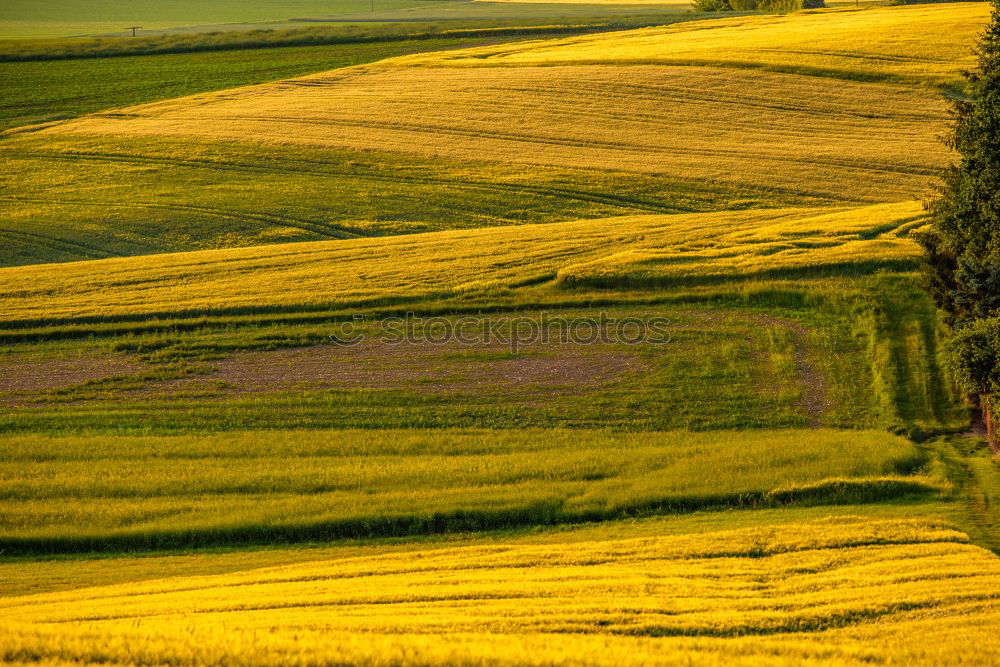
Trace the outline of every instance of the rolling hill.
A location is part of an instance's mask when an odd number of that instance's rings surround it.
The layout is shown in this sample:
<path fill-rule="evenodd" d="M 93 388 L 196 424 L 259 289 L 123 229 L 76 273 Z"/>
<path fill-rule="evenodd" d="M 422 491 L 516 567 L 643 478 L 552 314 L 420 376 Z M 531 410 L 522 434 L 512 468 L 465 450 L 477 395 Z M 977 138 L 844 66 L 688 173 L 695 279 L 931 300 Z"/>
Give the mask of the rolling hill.
<path fill-rule="evenodd" d="M 467 231 L 450 231 L 398 237 L 291 244 L 11 268 L 0 273 L 0 288 L 6 296 L 0 308 L 0 323 L 10 326 L 22 321 L 162 317 L 276 308 L 335 309 L 370 303 L 435 299 L 550 283 L 556 286 L 620 284 L 657 280 L 694 285 L 732 280 L 866 273 L 882 268 L 913 269 L 919 252 L 907 233 L 921 224 L 923 213 L 919 203 L 907 203 L 837 210 L 793 209 L 735 213 L 643 216 L 589 220 L 554 225 L 505 227 Z"/>
<path fill-rule="evenodd" d="M 985 6 L 975 3 L 814 13 L 692 22 L 659 28 L 406 57 L 284 81 L 108 111 L 7 136 L 0 151 L 11 175 L 3 197 L 12 204 L 0 216 L 0 232 L 10 239 L 0 262 L 7 265 L 337 237 L 382 235 L 626 215 L 910 201 L 925 196 L 949 159 L 938 139 L 949 118 L 942 92 L 969 61 L 969 44 L 987 16 Z M 837 51 L 834 45 L 851 33 L 855 51 Z M 893 40 L 877 39 L 891 24 Z M 804 45 L 816 31 L 826 37 Z"/>

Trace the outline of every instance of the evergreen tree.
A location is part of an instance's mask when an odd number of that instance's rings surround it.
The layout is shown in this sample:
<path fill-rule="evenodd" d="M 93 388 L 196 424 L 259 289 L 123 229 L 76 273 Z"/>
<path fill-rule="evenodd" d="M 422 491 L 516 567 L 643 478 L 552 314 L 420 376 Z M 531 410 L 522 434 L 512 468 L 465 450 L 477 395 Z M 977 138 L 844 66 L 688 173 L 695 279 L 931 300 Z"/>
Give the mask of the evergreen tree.
<path fill-rule="evenodd" d="M 992 19 L 978 47 L 978 67 L 965 75 L 968 84 L 967 96 L 954 103 L 955 123 L 947 144 L 960 154 L 960 161 L 948 171 L 938 197 L 927 207 L 932 217 L 932 230 L 919 238 L 925 250 L 927 286 L 955 334 L 949 344 L 949 358 L 960 385 L 989 410 L 990 395 L 1000 393 L 1000 237 L 1000 3 L 995 0 Z"/>

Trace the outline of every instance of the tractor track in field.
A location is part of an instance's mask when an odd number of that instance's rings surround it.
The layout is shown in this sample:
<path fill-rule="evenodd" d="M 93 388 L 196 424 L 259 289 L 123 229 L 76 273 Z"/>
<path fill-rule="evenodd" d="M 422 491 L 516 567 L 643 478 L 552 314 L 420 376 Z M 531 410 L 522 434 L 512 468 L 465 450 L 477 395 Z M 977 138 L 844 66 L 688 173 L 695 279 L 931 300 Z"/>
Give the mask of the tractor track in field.
<path fill-rule="evenodd" d="M 116 203 L 112 202 L 101 202 L 101 206 L 109 208 L 136 209 L 134 208 L 174 211 L 192 212 L 214 217 L 239 221 L 252 221 L 278 225 L 320 235 L 330 239 L 360 238 L 364 235 L 331 224 L 274 214 L 257 214 L 245 213 L 223 208 L 182 204 L 169 204 L 145 202 Z M 93 206 L 96 202 L 85 200 L 52 199 L 29 197 L 1 197 L 0 201 L 67 206 Z"/>
<path fill-rule="evenodd" d="M 798 54 L 810 56 L 818 55 L 831 56 L 862 61 L 875 61 L 895 63 L 946 64 L 950 62 L 945 59 L 897 54 L 879 54 L 871 53 L 859 54 L 841 50 L 799 50 L 756 47 L 758 52 L 765 53 L 792 54 Z"/>
<path fill-rule="evenodd" d="M 559 95 L 558 102 L 561 108 L 572 109 L 575 114 L 607 120 L 610 114 L 588 110 L 586 103 L 571 104 L 564 101 L 583 92 L 591 94 L 602 92 L 626 100 L 643 99 L 663 103 L 702 103 L 801 114 L 813 117 L 818 113 L 833 111 L 840 117 L 867 121 L 875 119 L 924 121 L 931 117 L 947 120 L 946 113 L 909 113 L 897 111 L 885 112 L 868 112 L 818 105 L 813 100 L 789 101 L 781 104 L 765 95 L 738 95 L 724 92 L 712 93 L 696 86 L 671 84 L 666 86 L 621 83 L 605 84 L 594 82 L 584 89 L 541 84 L 530 87 L 506 86 L 503 90 L 535 94 L 542 92 Z M 661 116 L 631 113 L 628 119 L 644 119 L 659 122 L 664 121 Z M 533 105 L 551 110 L 553 105 Z"/>
<path fill-rule="evenodd" d="M 762 157 L 759 151 L 737 150 L 717 148 L 710 149 L 684 148 L 677 146 L 644 146 L 597 139 L 557 137 L 481 129 L 467 130 L 451 126 L 325 117 L 316 119 L 275 116 L 220 116 L 184 117 L 185 122 L 210 124 L 222 122 L 265 123 L 362 128 L 513 142 L 559 146 L 587 149 L 600 149 L 646 153 L 650 155 L 660 155 L 664 154 L 717 158 L 765 159 L 777 162 L 844 169 L 876 175 L 886 173 L 913 176 L 935 176 L 941 174 L 939 169 L 874 162 L 832 158 L 810 158 L 806 159 L 775 154 Z"/>
<path fill-rule="evenodd" d="M 812 428 L 818 428 L 822 426 L 822 417 L 830 405 L 828 381 L 824 374 L 815 367 L 809 359 L 805 339 L 808 329 L 802 325 L 790 320 L 784 321 L 791 332 L 795 349 L 795 362 L 803 392 L 798 404 L 808 416 L 808 425 Z"/>
<path fill-rule="evenodd" d="M 974 425 L 968 433 L 947 436 L 931 441 L 927 446 L 944 466 L 948 478 L 954 485 L 953 497 L 962 509 L 965 521 L 962 529 L 972 537 L 974 543 L 1000 554 L 1000 477 L 1000 468 L 997 457 L 991 453 L 985 440 L 985 432 L 979 432 Z"/>
<path fill-rule="evenodd" d="M 98 259 L 124 256 L 111 250 L 89 245 L 81 242 L 49 236 L 35 232 L 0 228 L 0 236 L 7 236 L 28 238 L 34 245 L 41 245 L 57 251 L 64 252 L 69 251 L 73 254 L 79 254 L 83 252 L 87 258 Z M 9 198 L 0 198 L 0 201 L 9 201 Z"/>
<path fill-rule="evenodd" d="M 806 415 L 808 428 L 821 428 L 823 415 L 831 407 L 833 402 L 829 394 L 829 382 L 825 374 L 815 366 L 809 355 L 806 337 L 810 331 L 808 327 L 794 320 L 760 313 L 747 313 L 746 324 L 763 327 L 771 326 L 787 329 L 791 335 L 794 352 L 794 359 L 798 381 L 802 394 L 793 404 Z M 716 321 L 725 315 L 720 311 L 699 314 L 701 318 L 708 322 Z"/>
<path fill-rule="evenodd" d="M 663 205 L 653 201 L 618 195 L 592 193 L 574 189 L 470 180 L 421 177 L 410 177 L 398 175 L 364 174 L 340 170 L 291 168 L 268 165 L 181 158 L 164 158 L 106 153 L 83 153 L 31 152 L 24 156 L 28 158 L 56 159 L 160 165 L 189 168 L 205 168 L 222 171 L 232 171 L 244 173 L 301 174 L 321 177 L 352 178 L 390 183 L 426 185 L 441 185 L 487 191 L 503 191 L 515 194 L 529 194 L 557 199 L 570 200 L 643 210 L 647 212 L 670 214 L 690 211 Z M 311 165 L 327 165 L 332 163 L 316 160 L 295 159 L 297 163 Z M 785 194 L 795 194 L 790 191 Z"/>
<path fill-rule="evenodd" d="M 823 416 L 832 404 L 829 394 L 829 383 L 824 373 L 815 366 L 809 356 L 806 338 L 810 329 L 797 321 L 785 318 L 759 314 L 751 317 L 751 323 L 781 327 L 788 330 L 792 338 L 795 365 L 802 394 L 794 404 L 807 415 L 807 423 L 810 428 L 821 428 Z"/>

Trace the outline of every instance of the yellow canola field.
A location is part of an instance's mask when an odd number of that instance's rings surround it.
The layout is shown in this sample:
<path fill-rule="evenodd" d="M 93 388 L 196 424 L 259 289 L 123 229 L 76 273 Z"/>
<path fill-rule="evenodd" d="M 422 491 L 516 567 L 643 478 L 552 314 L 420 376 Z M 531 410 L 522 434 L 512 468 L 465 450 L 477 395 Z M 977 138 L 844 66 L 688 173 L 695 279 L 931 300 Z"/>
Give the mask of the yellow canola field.
<path fill-rule="evenodd" d="M 0 270 L 0 320 L 12 321 L 59 317 L 101 317 L 123 315 L 166 315 L 218 309 L 300 306 L 345 306 L 383 299 L 443 297 L 554 280 L 569 284 L 612 279 L 627 283 L 631 277 L 691 280 L 701 274 L 708 280 L 766 277 L 812 275 L 825 266 L 838 270 L 855 263 L 860 271 L 914 262 L 920 250 L 905 232 L 922 221 L 923 209 L 918 202 L 849 209 L 795 209 L 704 214 L 635 216 L 566 223 L 438 232 L 410 236 L 314 242 L 17 267 Z"/>
<path fill-rule="evenodd" d="M 581 168 L 663 175 L 682 179 L 769 188 L 809 197 L 868 203 L 913 199 L 925 195 L 949 158 L 939 139 L 949 118 L 946 101 L 934 91 L 902 86 L 716 67 L 573 64 L 568 66 L 487 69 L 379 66 L 336 71 L 288 81 L 164 101 L 85 117 L 44 130 L 47 135 L 171 137 L 246 141 L 314 147 L 386 151 L 455 160 L 484 160 L 562 168 Z"/>
<path fill-rule="evenodd" d="M 662 27 L 415 55 L 273 83 L 162 101 L 55 124 L 42 135 L 173 137 L 247 141 L 313 147 L 389 151 L 419 156 L 664 175 L 676 178 L 778 190 L 828 200 L 872 203 L 925 197 L 950 157 L 939 139 L 948 124 L 948 104 L 937 85 L 956 85 L 959 72 L 973 64 L 972 47 L 988 16 L 987 3 L 948 4 L 797 13 L 783 16 L 753 16 L 682 23 Z"/>
<path fill-rule="evenodd" d="M 779 526 L 667 537 L 649 537 L 565 544 L 465 546 L 334 560 L 212 576 L 183 577 L 0 600 L 0 659 L 8 662 L 76 660 L 107 663 L 236 664 L 545 664 L 569 659 L 570 664 L 761 664 L 914 664 L 995 664 L 1000 652 L 992 634 L 1000 615 L 1000 559 L 967 543 L 965 535 L 930 521 L 845 518 Z"/>
<path fill-rule="evenodd" d="M 914 202 L 825 213 L 804 217 L 776 215 L 774 220 L 729 229 L 713 238 L 694 234 L 677 238 L 671 243 L 638 243 L 594 260 L 576 263 L 560 270 L 558 276 L 563 285 L 579 283 L 608 286 L 643 284 L 694 284 L 747 277 L 792 277 L 838 273 L 863 273 L 879 269 L 910 269 L 914 264 L 916 246 L 908 233 L 925 225 L 926 217 Z"/>
<path fill-rule="evenodd" d="M 387 61 L 396 65 L 463 66 L 563 65 L 592 63 L 621 63 L 709 65 L 743 68 L 758 68 L 846 78 L 899 80 L 932 84 L 955 83 L 961 71 L 975 64 L 972 51 L 990 16 L 990 3 L 974 2 L 802 12 L 768 16 L 756 15 L 680 23 L 659 27 L 551 40 L 472 48 L 466 50 L 405 56 Z"/>

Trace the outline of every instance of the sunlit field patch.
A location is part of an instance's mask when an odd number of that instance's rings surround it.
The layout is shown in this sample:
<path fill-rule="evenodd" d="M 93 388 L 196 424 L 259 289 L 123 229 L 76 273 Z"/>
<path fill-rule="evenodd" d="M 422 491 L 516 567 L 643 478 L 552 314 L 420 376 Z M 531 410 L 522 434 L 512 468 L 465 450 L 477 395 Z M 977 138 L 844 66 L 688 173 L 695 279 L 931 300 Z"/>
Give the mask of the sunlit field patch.
<path fill-rule="evenodd" d="M 191 432 L 199 428 L 390 427 L 561 426 L 645 429 L 813 426 L 909 428 L 917 424 L 949 428 L 965 418 L 952 386 L 933 362 L 936 343 L 930 304 L 890 275 L 915 269 L 918 251 L 909 234 L 923 224 L 923 211 L 916 202 L 851 209 L 802 209 L 716 214 L 646 216 L 427 234 L 379 239 L 356 239 L 13 268 L 0 272 L 0 285 L 10 296 L 3 305 L 4 360 L 20 382 L 0 381 L 0 403 L 15 408 L 2 422 L 10 429 L 120 428 Z M 670 335 L 666 345 L 510 345 L 510 337 L 479 347 L 457 345 L 397 346 L 376 344 L 384 322 L 412 312 L 422 317 L 471 318 L 478 329 L 520 312 L 528 318 L 666 318 Z M 333 335 L 361 317 L 367 343 L 356 348 L 334 344 Z M 31 346 L 47 339 L 82 341 L 92 335 L 99 341 Z M 108 363 L 81 367 L 79 359 L 95 355 Z M 39 368 L 50 369 L 50 380 L 32 381 Z"/>
<path fill-rule="evenodd" d="M 179 578 L 8 599 L 0 602 L 4 629 L 0 656 L 9 661 L 69 659 L 118 663 L 165 661 L 191 664 L 344 660 L 362 664 L 543 664 L 564 660 L 592 664 L 701 663 L 752 664 L 774 659 L 823 664 L 861 664 L 876 661 L 932 661 L 946 654 L 970 664 L 989 664 L 997 657 L 989 630 L 998 613 L 994 590 L 1000 577 L 1000 560 L 967 542 L 962 534 L 928 521 L 845 519 L 686 536 L 583 542 L 566 545 L 490 545 L 349 558 L 217 576 Z"/>
<path fill-rule="evenodd" d="M 697 285 L 699 275 L 712 282 L 718 274 L 734 278 L 824 275 L 822 271 L 868 273 L 877 268 L 913 269 L 920 252 L 907 233 L 923 216 L 918 202 L 841 210 L 836 216 L 812 209 L 689 215 L 647 215 L 548 225 L 430 233 L 417 236 L 292 244 L 14 268 L 0 271 L 0 321 L 8 324 L 35 319 L 128 316 L 156 316 L 273 306 L 347 306 L 379 300 L 436 298 L 497 288 L 508 288 L 560 280 L 580 281 L 590 274 L 604 275 L 616 272 L 685 277 Z"/>
<path fill-rule="evenodd" d="M 14 265 L 299 241 L 408 234 L 455 229 L 556 222 L 647 213 L 679 213 L 825 204 L 828 200 L 759 188 L 735 187 L 660 176 L 584 169 L 535 168 L 478 160 L 470 162 L 415 158 L 376 150 L 359 155 L 356 151 L 162 138 L 152 143 L 139 138 L 105 137 L 82 140 L 70 137 L 40 140 L 36 137 L 4 143 L 0 163 L 9 175 L 0 199 L 0 265 Z"/>
<path fill-rule="evenodd" d="M 363 150 L 372 149 L 465 160 L 488 156 L 496 162 L 634 172 L 773 189 L 805 196 L 868 202 L 910 199 L 924 190 L 945 164 L 946 152 L 937 140 L 947 119 L 946 105 L 934 92 L 895 84 L 867 84 L 834 79 L 714 67 L 574 64 L 556 67 L 492 68 L 395 67 L 383 64 L 361 69 L 348 69 L 272 84 L 163 102 L 85 117 L 44 131 L 43 136 L 96 136 L 186 137 Z"/>
<path fill-rule="evenodd" d="M 185 250 L 606 217 L 652 212 L 665 213 L 910 201 L 926 197 L 949 160 L 948 151 L 938 140 L 949 120 L 943 93 L 971 61 L 971 43 L 987 15 L 981 2 L 940 5 L 739 17 L 561 39 L 536 40 L 409 56 L 277 82 L 132 106 L 32 128 L 30 136 L 4 135 L 0 158 L 14 176 L 5 185 L 0 266 Z M 364 53 L 377 53 L 384 47 L 369 43 Z"/>
<path fill-rule="evenodd" d="M 973 46 L 989 15 L 989 5 L 973 2 L 801 12 L 777 16 L 752 16 L 682 24 L 611 34 L 568 38 L 564 40 L 478 48 L 462 52 L 407 57 L 395 62 L 433 66 L 544 66 L 593 63 L 616 64 L 682 64 L 688 66 L 714 66 L 772 70 L 843 79 L 901 81 L 928 84 L 955 84 L 963 67 L 973 64 Z"/>

